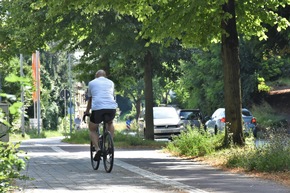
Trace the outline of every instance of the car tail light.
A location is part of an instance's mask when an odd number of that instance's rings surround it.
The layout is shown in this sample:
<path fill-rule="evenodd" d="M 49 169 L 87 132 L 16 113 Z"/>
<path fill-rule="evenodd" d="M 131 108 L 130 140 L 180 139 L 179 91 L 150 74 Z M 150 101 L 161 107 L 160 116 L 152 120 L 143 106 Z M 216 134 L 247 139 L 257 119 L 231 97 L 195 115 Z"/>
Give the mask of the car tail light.
<path fill-rule="evenodd" d="M 256 118 L 253 117 L 251 121 L 253 124 L 256 124 Z"/>
<path fill-rule="evenodd" d="M 226 122 L 226 121 L 225 117 L 224 117 L 219 120 L 224 123 Z"/>

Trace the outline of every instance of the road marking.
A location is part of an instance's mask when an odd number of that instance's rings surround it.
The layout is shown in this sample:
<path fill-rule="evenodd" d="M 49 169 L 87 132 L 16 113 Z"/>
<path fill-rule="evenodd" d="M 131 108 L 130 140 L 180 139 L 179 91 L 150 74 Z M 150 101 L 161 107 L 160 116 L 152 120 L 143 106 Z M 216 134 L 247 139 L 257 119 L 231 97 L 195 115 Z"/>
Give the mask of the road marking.
<path fill-rule="evenodd" d="M 59 147 L 55 146 L 51 146 L 51 149 L 57 152 L 63 153 L 68 152 L 63 150 Z"/>
<path fill-rule="evenodd" d="M 210 193 L 208 192 L 203 190 L 190 186 L 184 184 L 173 180 L 156 174 L 142 169 L 140 168 L 124 162 L 120 160 L 116 159 L 115 160 L 115 164 L 125 169 L 140 175 L 142 176 L 158 182 L 162 184 L 166 185 L 185 191 L 189 193 Z"/>

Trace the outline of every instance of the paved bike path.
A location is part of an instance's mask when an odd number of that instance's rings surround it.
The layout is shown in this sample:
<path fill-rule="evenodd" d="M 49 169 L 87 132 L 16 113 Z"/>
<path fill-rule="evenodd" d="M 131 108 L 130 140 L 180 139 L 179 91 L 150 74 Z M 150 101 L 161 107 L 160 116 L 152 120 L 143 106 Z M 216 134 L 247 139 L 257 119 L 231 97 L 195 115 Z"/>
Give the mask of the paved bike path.
<path fill-rule="evenodd" d="M 155 150 L 115 150 L 115 164 L 112 173 L 105 173 L 102 163 L 98 171 L 94 171 L 90 164 L 90 159 L 87 145 L 73 145 L 60 142 L 59 138 L 54 139 L 43 139 L 23 141 L 21 147 L 27 154 L 30 158 L 27 163 L 27 168 L 25 172 L 28 176 L 35 179 L 31 181 L 24 181 L 18 182 L 21 188 L 19 192 L 34 193 L 38 192 L 43 193 L 57 193 L 76 192 L 80 193 L 85 192 L 120 193 L 124 192 L 129 193 L 147 193 L 161 193 L 165 192 L 172 193 L 199 193 L 220 192 L 227 193 L 250 192 L 273 193 L 271 192 L 289 193 L 290 189 L 274 182 L 253 178 L 245 175 L 233 174 L 216 169 L 206 165 L 188 160 L 183 160 Z"/>
<path fill-rule="evenodd" d="M 23 141 L 21 144 L 21 149 L 27 153 L 24 155 L 29 157 L 27 164 L 27 169 L 22 173 L 34 179 L 30 181 L 18 181 L 17 184 L 20 188 L 20 190 L 15 192 L 36 193 L 66 193 L 71 192 L 84 193 L 82 192 L 91 193 L 159 193 L 183 193 L 187 192 L 178 187 L 162 183 L 155 179 L 150 179 L 151 175 L 148 179 L 148 176 L 144 175 L 144 171 L 140 169 L 138 174 L 132 167 L 134 166 L 125 163 L 118 159 L 116 159 L 112 173 L 106 173 L 102 164 L 102 162 L 98 171 L 93 170 L 90 163 L 89 146 L 87 145 L 76 145 L 61 143 L 59 138 L 54 139 L 43 139 Z M 127 169 L 131 166 L 131 171 Z M 115 155 L 118 155 L 117 150 Z"/>

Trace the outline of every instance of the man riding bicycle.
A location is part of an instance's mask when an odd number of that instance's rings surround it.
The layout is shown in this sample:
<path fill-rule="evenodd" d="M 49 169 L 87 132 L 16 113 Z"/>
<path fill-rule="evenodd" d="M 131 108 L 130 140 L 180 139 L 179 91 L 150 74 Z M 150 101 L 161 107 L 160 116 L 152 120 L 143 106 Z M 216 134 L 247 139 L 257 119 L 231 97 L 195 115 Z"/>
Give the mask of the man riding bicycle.
<path fill-rule="evenodd" d="M 98 139 L 99 141 L 98 135 L 96 131 L 99 125 L 103 120 L 103 114 L 107 114 L 110 118 L 107 124 L 107 128 L 114 137 L 114 129 L 113 120 L 115 116 L 116 112 L 117 104 L 115 100 L 114 93 L 114 82 L 107 78 L 106 77 L 106 72 L 103 70 L 98 70 L 95 75 L 95 79 L 89 82 L 88 87 L 88 97 L 89 97 L 85 114 L 90 115 L 89 130 L 90 138 L 94 145 L 97 152 L 94 158 L 95 161 L 100 160 L 101 153 L 100 148 L 98 145 Z M 90 113 L 90 109 L 92 110 L 91 115 Z"/>

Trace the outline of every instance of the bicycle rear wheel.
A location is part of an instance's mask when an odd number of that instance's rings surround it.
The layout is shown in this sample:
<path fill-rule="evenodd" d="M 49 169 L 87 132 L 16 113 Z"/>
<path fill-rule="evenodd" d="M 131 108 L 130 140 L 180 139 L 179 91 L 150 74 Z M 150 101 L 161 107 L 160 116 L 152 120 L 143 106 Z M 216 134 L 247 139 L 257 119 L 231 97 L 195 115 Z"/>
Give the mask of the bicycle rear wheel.
<path fill-rule="evenodd" d="M 92 141 L 91 140 L 90 147 L 90 152 L 91 160 L 91 164 L 94 170 L 98 170 L 100 162 L 100 160 L 95 161 L 94 159 L 95 155 L 97 152 L 94 146 Z"/>
<path fill-rule="evenodd" d="M 104 144 L 103 159 L 105 170 L 108 174 L 109 173 L 111 172 L 113 168 L 114 158 L 114 146 L 112 137 L 110 133 L 111 132 L 106 132 L 104 138 Z"/>

